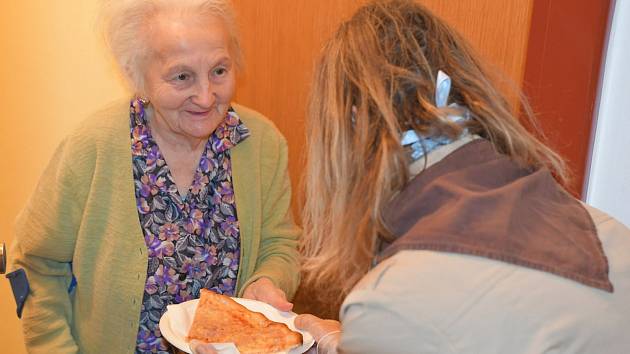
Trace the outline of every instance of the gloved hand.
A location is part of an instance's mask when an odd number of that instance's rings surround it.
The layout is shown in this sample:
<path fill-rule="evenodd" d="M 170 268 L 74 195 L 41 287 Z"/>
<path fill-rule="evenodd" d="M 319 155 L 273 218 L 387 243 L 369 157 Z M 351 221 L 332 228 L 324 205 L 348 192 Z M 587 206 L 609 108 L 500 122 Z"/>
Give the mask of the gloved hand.
<path fill-rule="evenodd" d="M 197 340 L 192 340 L 189 345 L 191 350 L 193 354 L 216 354 L 218 353 L 211 344 L 202 342 Z"/>
<path fill-rule="evenodd" d="M 299 329 L 307 331 L 312 335 L 317 343 L 317 348 L 316 352 L 319 354 L 337 354 L 337 347 L 341 334 L 341 326 L 338 321 L 321 319 L 315 316 L 308 314 L 296 316 L 295 322 L 295 326 Z"/>

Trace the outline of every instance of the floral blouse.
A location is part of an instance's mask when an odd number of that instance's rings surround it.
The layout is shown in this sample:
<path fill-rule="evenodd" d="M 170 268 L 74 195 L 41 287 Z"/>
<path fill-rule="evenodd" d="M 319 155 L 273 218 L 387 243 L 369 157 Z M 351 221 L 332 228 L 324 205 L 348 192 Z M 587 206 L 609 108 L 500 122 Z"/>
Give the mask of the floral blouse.
<path fill-rule="evenodd" d="M 187 195 L 180 195 L 164 158 L 151 134 L 143 105 L 139 100 L 134 100 L 130 108 L 132 161 L 138 214 L 149 256 L 146 282 L 141 311 L 136 353 L 168 353 L 169 346 L 160 333 L 158 323 L 168 304 L 179 303 L 199 297 L 200 289 L 205 288 L 224 294 L 234 295 L 239 264 L 240 248 L 240 234 L 232 182 L 230 148 L 249 137 L 249 131 L 231 108 L 222 122 L 208 140 Z"/>

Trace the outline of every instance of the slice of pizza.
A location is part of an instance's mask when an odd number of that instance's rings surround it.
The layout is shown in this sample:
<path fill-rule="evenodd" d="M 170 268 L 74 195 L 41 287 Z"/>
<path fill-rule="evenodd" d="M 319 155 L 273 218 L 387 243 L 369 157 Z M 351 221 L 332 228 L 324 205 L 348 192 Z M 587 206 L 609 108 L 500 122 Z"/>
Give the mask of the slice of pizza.
<path fill-rule="evenodd" d="M 286 324 L 274 322 L 266 318 L 263 314 L 251 311 L 227 296 L 218 294 L 202 288 L 200 298 L 188 336 L 188 341 L 195 339 L 209 343 L 234 343 L 241 354 L 251 354 L 274 353 L 287 351 L 302 344 L 302 337 L 300 333 L 290 330 Z"/>

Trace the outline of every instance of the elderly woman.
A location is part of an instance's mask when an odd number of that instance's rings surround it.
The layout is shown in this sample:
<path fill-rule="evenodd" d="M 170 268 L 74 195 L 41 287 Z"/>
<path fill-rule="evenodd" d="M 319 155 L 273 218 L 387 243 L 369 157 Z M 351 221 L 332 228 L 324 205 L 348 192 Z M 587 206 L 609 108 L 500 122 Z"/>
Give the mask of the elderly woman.
<path fill-rule="evenodd" d="M 551 170 L 561 179 L 564 171 L 559 157 L 533 137 L 519 123 L 502 94 L 493 85 L 478 60 L 461 37 L 415 1 L 378 1 L 362 8 L 349 21 L 344 23 L 326 46 L 315 79 L 310 109 L 307 196 L 304 221 L 307 280 L 332 296 L 345 295 L 339 322 L 302 314 L 295 323 L 310 331 L 319 342 L 319 353 L 618 353 L 630 353 L 630 231 L 612 218 L 574 199 L 554 180 Z"/>
<path fill-rule="evenodd" d="M 227 0 L 137 0 L 119 1 L 108 10 L 106 35 L 115 58 L 137 94 L 131 103 L 116 103 L 92 116 L 64 140 L 56 150 L 35 191 L 17 222 L 13 268 L 25 269 L 31 289 L 23 311 L 25 342 L 30 353 L 84 353 L 167 352 L 169 348 L 157 324 L 167 305 L 197 298 L 202 287 L 220 293 L 265 301 L 281 310 L 291 310 L 290 298 L 298 285 L 297 240 L 299 233 L 290 214 L 290 183 L 287 172 L 287 146 L 284 138 L 271 122 L 253 110 L 232 103 L 240 54 L 234 16 Z"/>

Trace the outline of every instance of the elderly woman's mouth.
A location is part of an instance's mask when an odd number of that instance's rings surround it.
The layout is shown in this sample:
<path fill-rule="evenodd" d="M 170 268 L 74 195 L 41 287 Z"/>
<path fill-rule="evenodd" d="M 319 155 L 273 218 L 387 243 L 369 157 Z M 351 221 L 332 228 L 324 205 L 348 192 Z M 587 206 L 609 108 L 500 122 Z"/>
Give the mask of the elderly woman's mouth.
<path fill-rule="evenodd" d="M 194 111 L 186 110 L 185 112 L 192 116 L 202 118 L 208 116 L 211 112 L 211 110 L 199 111 Z"/>

